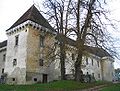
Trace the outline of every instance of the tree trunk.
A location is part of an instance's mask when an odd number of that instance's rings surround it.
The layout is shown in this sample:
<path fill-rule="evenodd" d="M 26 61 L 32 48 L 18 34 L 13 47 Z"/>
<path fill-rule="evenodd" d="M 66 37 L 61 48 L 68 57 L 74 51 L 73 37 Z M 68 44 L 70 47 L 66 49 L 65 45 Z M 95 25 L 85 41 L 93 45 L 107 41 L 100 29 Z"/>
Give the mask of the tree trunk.
<path fill-rule="evenodd" d="M 75 81 L 78 81 L 83 82 L 83 73 L 81 69 L 82 59 L 84 48 L 84 41 L 83 43 L 82 38 L 81 40 L 79 36 L 76 42 L 77 46 L 77 56 L 75 64 Z"/>
<path fill-rule="evenodd" d="M 75 63 L 75 81 L 78 81 L 83 82 L 83 77 L 82 76 L 83 74 L 81 69 L 82 57 L 82 51 L 79 51 L 78 54 L 77 59 Z"/>
<path fill-rule="evenodd" d="M 60 58 L 61 70 L 61 80 L 65 80 L 66 79 L 65 74 L 65 46 L 63 42 L 60 42 Z"/>

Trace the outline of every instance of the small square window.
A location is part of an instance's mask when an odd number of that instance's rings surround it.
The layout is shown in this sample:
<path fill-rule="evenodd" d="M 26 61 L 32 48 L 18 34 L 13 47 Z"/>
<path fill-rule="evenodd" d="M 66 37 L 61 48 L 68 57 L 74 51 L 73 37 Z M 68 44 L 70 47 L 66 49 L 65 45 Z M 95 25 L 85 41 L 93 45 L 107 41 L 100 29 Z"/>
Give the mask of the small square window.
<path fill-rule="evenodd" d="M 37 78 L 34 78 L 35 83 L 37 80 Z"/>
<path fill-rule="evenodd" d="M 13 66 L 16 66 L 17 64 L 17 59 L 13 59 Z"/>
<path fill-rule="evenodd" d="M 12 81 L 15 81 L 15 78 L 12 78 Z"/>

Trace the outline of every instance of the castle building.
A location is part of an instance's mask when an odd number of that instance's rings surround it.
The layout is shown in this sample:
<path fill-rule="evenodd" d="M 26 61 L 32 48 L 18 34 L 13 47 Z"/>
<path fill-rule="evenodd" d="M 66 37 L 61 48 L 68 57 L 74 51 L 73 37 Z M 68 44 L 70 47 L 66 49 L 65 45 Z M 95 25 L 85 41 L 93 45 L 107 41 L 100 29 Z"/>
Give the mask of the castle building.
<path fill-rule="evenodd" d="M 41 15 L 37 8 L 33 5 L 7 30 L 6 31 L 6 35 L 7 33 L 8 40 L 4 41 L 0 43 L 0 74 L 2 78 L 5 74 L 4 78 L 6 83 L 11 84 L 27 84 L 41 82 L 45 83 L 48 82 L 55 80 L 59 80 L 60 76 L 60 60 L 58 55 L 55 55 L 59 52 L 59 45 L 57 44 L 59 40 L 55 37 L 57 36 L 55 31 L 50 25 L 46 19 Z M 109 53 L 102 49 L 94 47 L 86 46 L 87 55 L 84 55 L 82 65 L 83 74 L 90 74 L 97 80 L 102 80 L 111 81 L 113 80 L 114 72 L 114 68 L 113 64 L 114 60 L 110 54 L 109 56 Z M 71 50 L 66 50 L 66 75 L 70 77 L 70 74 L 74 74 L 74 65 L 76 54 L 75 50 L 74 41 L 71 39 L 67 38 L 66 40 L 66 44 L 69 48 Z"/>

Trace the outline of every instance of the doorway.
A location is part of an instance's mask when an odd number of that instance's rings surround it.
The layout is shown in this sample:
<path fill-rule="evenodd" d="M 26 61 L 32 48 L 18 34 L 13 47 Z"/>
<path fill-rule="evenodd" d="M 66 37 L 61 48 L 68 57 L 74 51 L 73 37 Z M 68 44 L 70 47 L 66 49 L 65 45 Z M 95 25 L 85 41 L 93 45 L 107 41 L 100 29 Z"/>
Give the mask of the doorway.
<path fill-rule="evenodd" d="M 43 81 L 41 82 L 46 83 L 47 83 L 47 77 L 48 75 L 47 74 L 43 74 Z"/>

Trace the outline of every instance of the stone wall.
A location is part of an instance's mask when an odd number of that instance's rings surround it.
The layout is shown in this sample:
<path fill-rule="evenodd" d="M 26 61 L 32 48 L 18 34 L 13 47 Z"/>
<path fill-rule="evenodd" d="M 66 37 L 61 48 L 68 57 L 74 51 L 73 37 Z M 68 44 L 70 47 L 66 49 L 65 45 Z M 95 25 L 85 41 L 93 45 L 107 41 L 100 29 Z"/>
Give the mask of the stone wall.
<path fill-rule="evenodd" d="M 40 81 L 41 83 L 43 78 L 42 77 L 43 74 L 47 74 L 47 80 L 48 82 L 53 80 L 54 78 L 54 74 L 53 76 L 54 70 L 54 58 L 52 58 L 53 55 L 51 54 L 54 54 L 54 51 L 51 50 L 54 48 L 55 37 L 54 39 L 55 36 L 54 35 L 49 33 L 50 32 L 46 32 L 44 29 L 43 31 L 41 30 L 34 29 L 33 27 L 29 27 L 29 34 L 27 38 L 27 62 L 26 66 L 27 70 L 27 73 L 39 73 L 35 75 L 33 74 L 31 74 L 31 79 L 32 81 L 35 76 L 37 80 L 36 83 L 38 80 L 38 82 Z M 40 36 L 44 36 L 45 40 L 44 38 L 44 46 L 41 47 L 40 44 Z M 40 59 L 43 59 L 43 66 L 40 65 Z M 39 74 L 41 75 L 38 75 Z"/>

